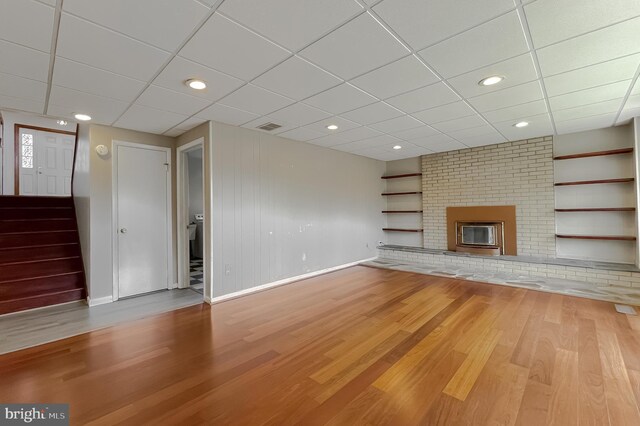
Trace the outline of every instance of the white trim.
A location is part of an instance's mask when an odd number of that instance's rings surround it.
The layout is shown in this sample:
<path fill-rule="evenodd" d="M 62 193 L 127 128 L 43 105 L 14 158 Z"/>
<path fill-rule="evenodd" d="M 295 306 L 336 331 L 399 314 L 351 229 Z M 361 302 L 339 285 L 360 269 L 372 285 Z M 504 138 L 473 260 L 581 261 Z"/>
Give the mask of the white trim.
<path fill-rule="evenodd" d="M 358 265 L 363 262 L 372 261 L 378 257 L 373 257 L 348 263 L 300 275 L 261 285 L 247 289 L 214 298 L 205 297 L 205 301 L 210 304 L 214 304 L 241 297 L 254 293 L 263 291 L 280 286 L 303 280 L 324 274 Z"/>
<path fill-rule="evenodd" d="M 107 296 L 99 298 L 93 299 L 89 297 L 87 297 L 87 305 L 91 307 L 109 303 L 111 303 L 114 301 L 113 296 Z"/>
<path fill-rule="evenodd" d="M 167 279 L 166 288 L 170 289 L 173 284 L 173 225 L 172 202 L 172 174 L 171 170 L 172 160 L 172 155 L 171 148 L 116 140 L 112 140 L 112 264 L 113 272 L 112 300 L 116 302 L 119 298 L 119 281 L 118 260 L 119 256 L 118 233 L 118 224 L 117 220 L 118 206 L 117 166 L 118 150 L 119 146 L 157 151 L 161 151 L 167 153 L 168 165 L 168 173 L 166 174 L 167 194 L 166 212 L 167 212 L 167 268 Z"/>

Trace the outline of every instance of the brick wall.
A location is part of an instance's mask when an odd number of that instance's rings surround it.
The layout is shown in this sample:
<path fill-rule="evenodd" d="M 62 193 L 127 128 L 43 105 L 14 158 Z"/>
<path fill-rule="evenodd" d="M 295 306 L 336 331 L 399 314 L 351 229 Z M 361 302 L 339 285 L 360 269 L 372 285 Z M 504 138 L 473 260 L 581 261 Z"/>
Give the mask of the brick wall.
<path fill-rule="evenodd" d="M 422 156 L 422 168 L 424 248 L 447 249 L 446 228 L 446 207 L 456 206 L 495 205 L 516 205 L 518 255 L 555 257 L 555 225 L 553 171 L 553 137 L 545 137 Z"/>

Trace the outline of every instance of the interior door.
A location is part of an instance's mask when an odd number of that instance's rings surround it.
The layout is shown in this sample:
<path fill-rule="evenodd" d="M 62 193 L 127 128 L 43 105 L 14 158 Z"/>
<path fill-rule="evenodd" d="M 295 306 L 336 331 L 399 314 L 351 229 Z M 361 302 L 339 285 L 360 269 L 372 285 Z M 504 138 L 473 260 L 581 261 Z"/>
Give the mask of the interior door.
<path fill-rule="evenodd" d="M 163 149 L 115 145 L 116 167 L 115 186 L 117 249 L 117 260 L 118 292 L 120 298 L 165 289 L 169 287 L 169 242 L 168 233 L 170 218 L 168 199 L 170 153 Z"/>

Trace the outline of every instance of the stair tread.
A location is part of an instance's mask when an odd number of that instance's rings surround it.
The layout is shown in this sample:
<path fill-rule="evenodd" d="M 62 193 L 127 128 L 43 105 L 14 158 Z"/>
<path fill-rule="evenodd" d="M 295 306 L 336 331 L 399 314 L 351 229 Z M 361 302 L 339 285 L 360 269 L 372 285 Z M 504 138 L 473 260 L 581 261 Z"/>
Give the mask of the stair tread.
<path fill-rule="evenodd" d="M 77 259 L 81 257 L 80 255 L 75 255 L 71 256 L 53 257 L 48 258 L 29 260 L 9 262 L 0 262 L 0 265 L 5 266 L 10 265 L 23 264 L 36 263 L 54 261 L 70 259 Z"/>

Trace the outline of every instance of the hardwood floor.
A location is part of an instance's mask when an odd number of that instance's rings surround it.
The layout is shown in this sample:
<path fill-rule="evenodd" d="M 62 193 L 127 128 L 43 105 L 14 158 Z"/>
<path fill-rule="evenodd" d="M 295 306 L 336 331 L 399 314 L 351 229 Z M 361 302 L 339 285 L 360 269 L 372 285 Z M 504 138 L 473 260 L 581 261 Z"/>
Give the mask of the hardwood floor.
<path fill-rule="evenodd" d="M 364 267 L 355 267 L 215 305 L 200 305 L 0 356 L 0 402 L 70 402 L 72 424 L 112 425 L 121 424 L 246 424 L 357 425 L 361 424 L 426 425 L 575 425 L 582 424 L 640 425 L 640 318 L 617 313 L 609 303 L 501 286 Z"/>

